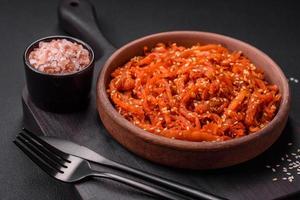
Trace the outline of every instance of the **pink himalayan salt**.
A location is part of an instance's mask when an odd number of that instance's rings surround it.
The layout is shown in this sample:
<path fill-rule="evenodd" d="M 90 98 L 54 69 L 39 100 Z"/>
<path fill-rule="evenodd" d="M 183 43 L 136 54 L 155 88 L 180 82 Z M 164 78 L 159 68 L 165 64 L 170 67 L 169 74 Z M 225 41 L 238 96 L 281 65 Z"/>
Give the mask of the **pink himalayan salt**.
<path fill-rule="evenodd" d="M 70 73 L 82 70 L 90 64 L 90 59 L 89 52 L 80 44 L 63 39 L 54 39 L 49 42 L 40 42 L 39 47 L 30 52 L 29 57 L 29 63 L 36 69 L 42 72 L 53 74 L 61 74 Z"/>

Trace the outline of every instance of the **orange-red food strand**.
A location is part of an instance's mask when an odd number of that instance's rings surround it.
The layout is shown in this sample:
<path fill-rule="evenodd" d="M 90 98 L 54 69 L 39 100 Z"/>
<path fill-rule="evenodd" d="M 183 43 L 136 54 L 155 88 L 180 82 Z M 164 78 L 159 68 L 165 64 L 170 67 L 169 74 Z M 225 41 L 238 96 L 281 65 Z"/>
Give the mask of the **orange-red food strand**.
<path fill-rule="evenodd" d="M 144 47 L 145 55 L 134 57 L 123 66 L 118 67 L 111 75 L 112 79 L 107 90 L 118 112 L 137 126 L 152 133 L 170 138 L 192 141 L 221 141 L 239 137 L 258 131 L 271 121 L 275 115 L 281 98 L 277 86 L 268 83 L 264 78 L 263 71 L 259 69 L 246 57 L 239 51 L 231 52 L 223 46 L 216 44 L 200 45 L 198 44 L 188 48 L 175 44 L 167 45 L 159 42 L 150 52 L 148 47 Z"/>

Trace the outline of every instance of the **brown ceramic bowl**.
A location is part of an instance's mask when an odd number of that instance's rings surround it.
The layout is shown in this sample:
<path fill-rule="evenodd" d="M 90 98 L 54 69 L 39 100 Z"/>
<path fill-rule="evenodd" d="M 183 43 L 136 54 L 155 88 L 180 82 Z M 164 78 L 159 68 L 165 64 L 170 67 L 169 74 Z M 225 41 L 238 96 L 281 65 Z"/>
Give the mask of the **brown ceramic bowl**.
<path fill-rule="evenodd" d="M 133 41 L 117 50 L 106 62 L 98 78 L 97 89 L 97 108 L 104 125 L 113 138 L 114 138 L 126 148 L 144 158 L 152 161 L 161 164 L 178 168 L 195 169 L 207 169 L 220 168 L 230 166 L 252 159 L 266 150 L 277 140 L 284 128 L 288 118 L 288 114 L 290 107 L 290 95 L 288 83 L 286 78 L 279 66 L 269 57 L 261 51 L 250 45 L 241 41 L 225 36 L 217 34 L 204 32 L 182 31 L 168 32 L 151 35 Z M 256 133 L 239 138 L 221 142 L 195 142 L 170 139 L 147 132 L 128 121 L 117 112 L 110 101 L 106 91 L 110 79 L 110 75 L 114 69 L 124 64 L 131 58 L 138 55 L 142 55 L 144 46 L 152 47 L 159 42 L 174 42 L 188 47 L 197 43 L 219 43 L 231 50 L 240 50 L 256 65 L 260 67 L 265 71 L 266 79 L 270 82 L 277 85 L 282 95 L 282 100 L 278 112 L 273 120 L 265 127 Z"/>

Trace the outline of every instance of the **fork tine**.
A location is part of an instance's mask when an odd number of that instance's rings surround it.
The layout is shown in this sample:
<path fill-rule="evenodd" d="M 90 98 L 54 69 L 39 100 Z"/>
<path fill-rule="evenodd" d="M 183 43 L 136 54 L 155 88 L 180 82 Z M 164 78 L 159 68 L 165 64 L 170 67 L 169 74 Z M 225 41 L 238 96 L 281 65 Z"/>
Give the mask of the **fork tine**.
<path fill-rule="evenodd" d="M 27 132 L 27 136 L 34 139 L 36 141 L 42 145 L 49 151 L 57 155 L 57 156 L 70 163 L 71 162 L 67 159 L 69 155 L 65 153 L 53 146 L 48 143 L 39 137 L 37 136 L 33 133 L 25 128 L 22 128 L 22 131 L 23 129 L 26 134 Z"/>
<path fill-rule="evenodd" d="M 66 168 L 67 167 L 64 163 L 64 160 L 63 160 L 55 155 L 54 154 L 39 143 L 38 143 L 30 137 L 22 132 L 18 134 L 23 137 L 26 141 L 26 145 L 28 146 L 29 145 L 34 146 L 32 147 L 38 150 L 36 151 L 41 151 L 41 152 L 52 160 L 48 162 L 56 162 L 54 163 L 55 165 L 59 164 L 59 165 L 55 167 L 61 167 L 61 166 Z M 35 150 L 34 152 L 36 152 Z"/>
<path fill-rule="evenodd" d="M 44 154 L 36 147 L 29 142 L 27 141 L 19 135 L 16 138 L 21 142 L 23 143 L 23 146 L 25 146 L 30 150 L 37 156 L 41 159 L 39 160 L 44 160 L 42 161 L 48 164 L 48 165 L 59 172 L 63 173 L 63 171 L 61 169 L 62 166 L 57 163 L 56 162 L 52 160 Z"/>
<path fill-rule="evenodd" d="M 35 163 L 44 171 L 51 176 L 54 177 L 54 176 L 57 171 L 50 167 L 46 164 L 45 164 L 43 160 L 42 160 L 36 155 L 32 152 L 26 147 L 16 138 L 13 142 L 17 145 L 16 146 L 20 148 L 31 160 Z"/>

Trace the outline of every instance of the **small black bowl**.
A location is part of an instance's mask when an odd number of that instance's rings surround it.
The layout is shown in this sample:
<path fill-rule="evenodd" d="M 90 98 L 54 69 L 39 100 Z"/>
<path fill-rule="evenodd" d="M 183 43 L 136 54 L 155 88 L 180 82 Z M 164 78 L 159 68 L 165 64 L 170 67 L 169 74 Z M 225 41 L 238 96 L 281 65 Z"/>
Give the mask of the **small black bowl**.
<path fill-rule="evenodd" d="M 68 112 L 77 111 L 85 108 L 89 101 L 89 99 L 92 83 L 94 67 L 94 53 L 90 46 L 82 41 L 72 37 L 66 36 L 49 36 L 38 40 L 29 45 L 26 49 L 23 57 L 24 61 L 26 80 L 28 91 L 31 98 L 35 105 L 44 110 L 54 112 Z M 49 74 L 38 70 L 33 67 L 29 62 L 28 58 L 31 51 L 38 47 L 39 42 L 43 41 L 48 42 L 54 39 L 66 39 L 72 42 L 75 42 L 82 45 L 86 49 L 89 51 L 90 59 L 91 61 L 89 65 L 82 70 L 77 72 L 62 74 Z"/>

